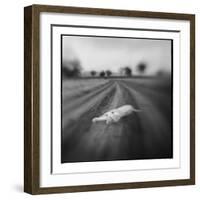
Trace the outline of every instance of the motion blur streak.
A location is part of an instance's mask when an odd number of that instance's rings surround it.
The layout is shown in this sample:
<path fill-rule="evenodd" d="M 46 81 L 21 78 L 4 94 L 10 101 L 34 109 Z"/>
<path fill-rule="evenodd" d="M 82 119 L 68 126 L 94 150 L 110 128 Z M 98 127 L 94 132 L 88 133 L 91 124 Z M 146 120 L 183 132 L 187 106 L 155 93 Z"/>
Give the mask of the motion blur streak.
<path fill-rule="evenodd" d="M 148 77 L 144 78 L 93 79 L 67 80 L 63 81 L 62 100 L 62 138 L 61 157 L 62 163 L 69 162 L 77 162 L 123 160 L 146 159 L 172 158 L 173 154 L 172 139 L 172 106 L 171 81 L 162 77 Z M 143 112 L 134 112 L 129 116 L 125 117 L 117 123 L 106 125 L 106 123 L 92 123 L 93 118 L 102 114 L 110 110 L 126 104 L 132 105 L 135 108 Z"/>

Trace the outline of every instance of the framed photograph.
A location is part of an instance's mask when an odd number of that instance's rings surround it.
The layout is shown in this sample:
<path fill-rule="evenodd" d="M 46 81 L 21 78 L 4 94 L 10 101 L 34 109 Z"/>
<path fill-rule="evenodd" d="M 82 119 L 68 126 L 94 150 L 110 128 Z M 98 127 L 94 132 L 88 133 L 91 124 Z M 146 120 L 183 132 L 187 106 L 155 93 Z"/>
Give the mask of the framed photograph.
<path fill-rule="evenodd" d="M 24 191 L 33 194 L 72 192 L 118 189 L 183 185 L 190 185 L 195 183 L 195 16 L 191 14 L 185 14 L 122 10 L 36 5 L 24 8 L 24 126 Z"/>

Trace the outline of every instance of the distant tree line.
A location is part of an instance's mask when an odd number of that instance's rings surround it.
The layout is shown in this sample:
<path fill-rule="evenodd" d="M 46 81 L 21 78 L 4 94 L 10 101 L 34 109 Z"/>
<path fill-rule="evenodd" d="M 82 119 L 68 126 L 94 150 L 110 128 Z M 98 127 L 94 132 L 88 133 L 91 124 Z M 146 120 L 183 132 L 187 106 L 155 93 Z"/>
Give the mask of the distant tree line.
<path fill-rule="evenodd" d="M 77 77 L 81 76 L 82 67 L 80 61 L 77 59 L 73 59 L 75 60 L 66 61 L 62 63 L 62 75 L 65 77 Z M 113 72 L 110 70 L 103 70 L 99 72 L 95 71 L 96 70 L 91 70 L 90 73 L 91 76 L 94 77 L 100 77 L 105 78 L 109 77 L 113 75 Z M 121 67 L 119 70 L 119 74 L 122 76 L 132 77 L 132 68 L 129 66 L 124 66 L 126 67 Z M 147 66 L 143 61 L 136 66 L 136 71 L 140 74 L 142 75 L 145 74 L 147 67 Z"/>
<path fill-rule="evenodd" d="M 105 77 L 110 77 L 112 75 L 112 71 L 108 70 L 104 71 L 105 70 L 98 72 L 93 70 L 90 72 L 91 76 L 96 77 L 94 76 Z"/>

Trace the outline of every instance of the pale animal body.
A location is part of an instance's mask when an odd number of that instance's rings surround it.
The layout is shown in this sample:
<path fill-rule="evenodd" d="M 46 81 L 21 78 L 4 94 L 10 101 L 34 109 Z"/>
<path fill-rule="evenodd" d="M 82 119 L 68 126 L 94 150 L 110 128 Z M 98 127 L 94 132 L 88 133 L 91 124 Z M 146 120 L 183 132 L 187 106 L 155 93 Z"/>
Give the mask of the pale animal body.
<path fill-rule="evenodd" d="M 140 112 L 140 110 L 136 109 L 131 105 L 124 105 L 118 108 L 114 109 L 113 109 L 109 111 L 98 117 L 93 118 L 92 122 L 93 122 L 96 123 L 94 122 L 105 121 L 107 125 L 108 124 L 112 123 L 117 122 L 122 118 L 131 114 L 134 112 Z"/>

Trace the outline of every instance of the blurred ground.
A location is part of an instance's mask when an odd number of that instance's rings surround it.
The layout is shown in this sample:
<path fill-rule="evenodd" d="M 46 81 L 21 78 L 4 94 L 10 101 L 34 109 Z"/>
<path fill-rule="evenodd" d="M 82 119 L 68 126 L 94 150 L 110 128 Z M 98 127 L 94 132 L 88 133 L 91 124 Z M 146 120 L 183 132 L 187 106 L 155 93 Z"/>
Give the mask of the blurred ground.
<path fill-rule="evenodd" d="M 172 158 L 172 110 L 171 81 L 165 78 L 155 77 L 156 78 L 104 79 L 93 79 L 69 80 L 63 81 L 62 100 L 62 144 L 61 157 L 62 163 L 67 162 L 76 162 L 99 161 L 113 160 L 142 159 Z M 107 125 L 103 122 L 97 123 L 92 123 L 92 119 L 111 109 L 124 105 L 129 104 L 136 108 L 141 110 L 142 112 L 135 113 L 123 119 L 118 123 Z"/>

